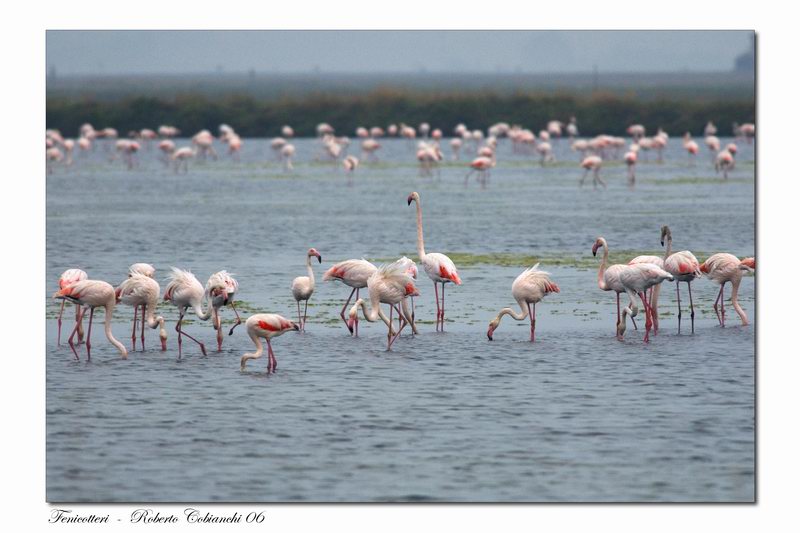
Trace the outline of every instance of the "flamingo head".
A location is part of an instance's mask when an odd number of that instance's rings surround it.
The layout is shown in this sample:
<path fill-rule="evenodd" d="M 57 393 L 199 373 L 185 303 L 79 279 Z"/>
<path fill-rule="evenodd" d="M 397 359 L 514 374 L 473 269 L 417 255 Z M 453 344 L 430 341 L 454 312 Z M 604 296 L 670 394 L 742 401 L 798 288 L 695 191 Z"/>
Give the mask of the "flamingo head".
<path fill-rule="evenodd" d="M 214 285 L 208 289 L 208 294 L 211 299 L 222 298 L 222 305 L 227 305 L 229 300 L 227 288 L 223 285 Z"/>
<path fill-rule="evenodd" d="M 661 229 L 661 245 L 664 246 L 665 242 L 665 240 L 671 241 L 672 240 L 670 228 L 666 225 L 664 225 Z"/>
<path fill-rule="evenodd" d="M 411 205 L 412 201 L 416 201 L 418 202 L 420 198 L 418 193 L 417 192 L 413 192 L 407 197 L 407 202 L 409 206 Z"/>
<path fill-rule="evenodd" d="M 592 247 L 592 250 L 593 256 L 596 256 L 597 252 L 598 249 L 603 246 L 603 244 L 601 238 L 598 238 L 595 242 Z"/>
<path fill-rule="evenodd" d="M 291 326 L 291 330 L 292 329 L 295 331 L 299 331 L 300 329 L 299 325 L 293 322 L 290 322 Z"/>
<path fill-rule="evenodd" d="M 739 266 L 740 269 L 750 272 L 754 272 L 756 267 L 755 262 L 755 257 L 750 257 L 741 260 L 741 264 Z"/>
<path fill-rule="evenodd" d="M 499 321 L 498 319 L 494 319 L 494 320 L 490 322 L 488 329 L 487 334 L 488 339 L 491 341 L 493 340 L 493 334 L 495 330 L 498 326 L 499 325 Z"/>
<path fill-rule="evenodd" d="M 314 248 L 310 248 L 308 251 L 308 257 L 316 257 L 318 258 L 318 262 L 321 263 L 322 259 L 320 253 Z"/>

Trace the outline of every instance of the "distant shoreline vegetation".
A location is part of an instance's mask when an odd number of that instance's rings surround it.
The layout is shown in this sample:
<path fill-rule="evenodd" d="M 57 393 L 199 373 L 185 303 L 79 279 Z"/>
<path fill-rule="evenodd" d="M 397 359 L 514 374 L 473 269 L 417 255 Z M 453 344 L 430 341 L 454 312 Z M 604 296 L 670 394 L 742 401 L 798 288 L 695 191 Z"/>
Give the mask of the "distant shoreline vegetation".
<path fill-rule="evenodd" d="M 291 125 L 298 136 L 308 137 L 316 135 L 316 125 L 322 122 L 330 123 L 340 135 L 353 136 L 356 128 L 405 123 L 414 127 L 426 121 L 449 137 L 457 124 L 464 123 L 469 129 L 485 129 L 500 121 L 521 125 L 537 131 L 551 120 L 567 121 L 574 115 L 582 137 L 600 134 L 624 135 L 626 127 L 633 123 L 643 123 L 652 134 L 660 127 L 675 137 L 688 131 L 699 137 L 709 119 L 718 125 L 721 136 L 732 135 L 732 123 L 755 122 L 755 104 L 751 94 L 743 94 L 741 98 L 703 96 L 699 99 L 680 90 L 675 96 L 646 99 L 617 92 L 596 92 L 589 94 L 558 94 L 528 91 L 506 92 L 485 90 L 457 91 L 377 88 L 368 92 L 352 93 L 301 93 L 296 96 L 259 97 L 248 94 L 208 94 L 189 92 L 172 96 L 126 96 L 110 99 L 89 95 L 49 95 L 46 104 L 46 126 L 60 130 L 65 137 L 76 136 L 81 125 L 88 122 L 98 128 L 115 127 L 122 137 L 129 132 L 166 124 L 174 125 L 182 131 L 182 136 L 190 136 L 203 128 L 215 132 L 221 123 L 231 124 L 242 137 L 267 137 L 280 135 L 280 128 L 285 124 Z"/>

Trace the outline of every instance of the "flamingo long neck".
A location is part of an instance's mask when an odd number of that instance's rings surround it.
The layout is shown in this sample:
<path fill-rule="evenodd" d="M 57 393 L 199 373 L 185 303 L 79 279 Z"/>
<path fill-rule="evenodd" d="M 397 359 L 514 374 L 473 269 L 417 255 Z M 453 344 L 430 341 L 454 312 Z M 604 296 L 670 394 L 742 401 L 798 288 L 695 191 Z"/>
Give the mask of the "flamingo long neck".
<path fill-rule="evenodd" d="M 672 253 L 672 239 L 671 232 L 668 232 L 666 236 L 667 242 L 664 257 L 663 259 L 666 260 Z"/>
<path fill-rule="evenodd" d="M 111 344 L 115 346 L 126 359 L 127 357 L 127 351 L 123 344 L 113 336 L 111 325 L 112 316 L 115 305 L 112 299 L 105 307 L 105 319 L 104 328 L 106 336 Z"/>
<path fill-rule="evenodd" d="M 523 301 L 518 301 L 522 312 L 517 312 L 512 309 L 508 307 L 501 310 L 497 316 L 495 320 L 498 322 L 498 326 L 503 317 L 507 315 L 511 316 L 515 320 L 519 321 L 523 320 L 528 317 L 529 314 L 527 306 Z"/>
<path fill-rule="evenodd" d="M 375 322 L 380 318 L 387 326 L 391 327 L 388 319 L 381 309 L 380 304 L 379 297 L 370 292 L 370 304 L 369 309 L 364 299 L 360 299 L 357 300 L 352 309 L 355 309 L 357 314 L 359 306 L 365 319 L 370 322 Z"/>
<path fill-rule="evenodd" d="M 416 200 L 417 231 L 417 249 L 419 258 L 422 263 L 426 254 L 424 247 L 423 229 L 422 222 L 422 212 L 420 200 Z"/>
<path fill-rule="evenodd" d="M 205 295 L 204 297 L 193 302 L 192 306 L 197 318 L 203 321 L 206 321 L 213 316 L 213 307 L 210 295 Z M 203 300 L 206 300 L 206 311 L 203 310 L 202 305 Z"/>
<path fill-rule="evenodd" d="M 242 366 L 244 366 L 245 361 L 252 359 L 260 358 L 263 353 L 263 344 L 260 337 L 252 333 L 248 333 L 255 346 L 257 350 L 253 353 L 247 353 L 243 355 L 242 360 Z"/>
<path fill-rule="evenodd" d="M 165 326 L 165 319 L 161 316 L 155 316 L 155 309 L 157 305 L 157 298 L 145 305 L 146 319 L 147 326 L 152 329 L 159 328 L 159 337 L 166 340 L 167 336 Z"/>
<path fill-rule="evenodd" d="M 608 290 L 604 277 L 607 268 L 608 256 L 608 246 L 605 240 L 602 241 L 603 251 L 603 255 L 600 266 L 598 272 L 598 285 L 600 289 L 604 290 Z"/>
<path fill-rule="evenodd" d="M 311 283 L 311 287 L 314 288 L 315 284 L 315 279 L 313 269 L 311 263 L 311 257 L 313 256 L 308 255 L 306 263 L 308 275 Z"/>
<path fill-rule="evenodd" d="M 747 325 L 749 322 L 746 314 L 743 309 L 740 305 L 738 300 L 738 296 L 739 288 L 741 281 L 742 277 L 741 275 L 733 279 L 731 283 L 732 287 L 731 300 L 734 309 L 741 319 L 744 325 Z"/>

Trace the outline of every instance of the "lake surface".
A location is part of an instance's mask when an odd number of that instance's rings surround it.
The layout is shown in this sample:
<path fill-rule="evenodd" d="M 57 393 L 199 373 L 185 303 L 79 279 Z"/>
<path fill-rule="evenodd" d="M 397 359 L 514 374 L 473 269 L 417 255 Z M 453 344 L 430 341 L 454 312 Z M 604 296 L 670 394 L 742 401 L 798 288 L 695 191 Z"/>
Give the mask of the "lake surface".
<path fill-rule="evenodd" d="M 754 353 L 756 317 L 753 276 L 744 278 L 739 299 L 753 324 L 744 328 L 728 303 L 727 328 L 720 328 L 711 307 L 719 287 L 704 278 L 693 283 L 697 333 L 690 336 L 685 286 L 683 335 L 678 335 L 674 284 L 664 284 L 660 300 L 661 330 L 647 346 L 630 326 L 623 343 L 614 339 L 615 299 L 596 285 L 598 260 L 590 254 L 595 237 L 604 236 L 618 261 L 644 253 L 661 254 L 660 226 L 670 225 L 676 250 L 690 249 L 702 260 L 720 250 L 742 257 L 754 254 L 754 147 L 740 142 L 736 168 L 726 183 L 715 172 L 704 147 L 692 167 L 678 137 L 671 140 L 662 165 L 651 152 L 638 164 L 636 190 L 627 189 L 624 164 L 609 162 L 601 170 L 609 189 L 578 188 L 582 171 L 566 140 L 554 142 L 557 164 L 542 168 L 536 156 L 512 153 L 509 140 L 500 141 L 498 165 L 484 189 L 473 179 L 465 187 L 466 162 L 475 155 L 464 151 L 460 162 L 447 161 L 435 177 L 419 177 L 413 143 L 383 139 L 378 163 L 360 165 L 350 183 L 339 165 L 322 163 L 318 140 L 298 140 L 294 173 L 283 172 L 266 140 L 245 139 L 240 162 L 221 154 L 219 161 L 191 161 L 188 174 L 176 174 L 159 162 L 155 145 L 141 150 L 137 169 L 127 170 L 104 142 L 47 177 L 47 295 L 56 290 L 59 273 L 74 266 L 116 286 L 134 261 L 153 263 L 163 290 L 170 265 L 193 270 L 203 285 L 210 274 L 225 268 L 239 280 L 242 315 L 272 311 L 296 320 L 291 280 L 305 273 L 305 251 L 312 246 L 322 253 L 306 334 L 288 333 L 273 341 L 279 372 L 266 376 L 266 358 L 249 362 L 246 373 L 239 372 L 239 357 L 253 347 L 242 325 L 217 353 L 212 324 L 189 320 L 185 330 L 207 344 L 207 358 L 190 342 L 184 343 L 184 360 L 176 362 L 175 308 L 161 304 L 159 311 L 168 320 L 168 352 L 160 352 L 156 331 L 148 330 L 147 351 L 131 352 L 125 361 L 95 327 L 92 362 L 75 362 L 68 345 L 56 343 L 57 301 L 47 300 L 47 499 L 56 501 L 754 501 Z M 447 332 L 435 334 L 433 285 L 421 271 L 416 309 L 421 335 L 403 335 L 387 353 L 385 325 L 361 322 L 359 338 L 351 338 L 337 315 L 350 289 L 337 283 L 321 283 L 321 275 L 334 261 L 364 257 L 381 263 L 405 255 L 416 259 L 415 210 L 405 200 L 413 189 L 421 194 L 427 250 L 452 254 L 464 285 L 447 289 Z M 562 289 L 537 306 L 537 342 L 528 343 L 528 323 L 504 319 L 491 344 L 486 337 L 487 324 L 503 306 L 516 306 L 509 289 L 516 275 L 537 259 Z M 131 307 L 120 305 L 113 314 L 113 333 L 130 348 Z M 64 325 L 66 338 L 73 323 L 71 311 Z M 362 155 L 355 141 L 349 152 Z"/>

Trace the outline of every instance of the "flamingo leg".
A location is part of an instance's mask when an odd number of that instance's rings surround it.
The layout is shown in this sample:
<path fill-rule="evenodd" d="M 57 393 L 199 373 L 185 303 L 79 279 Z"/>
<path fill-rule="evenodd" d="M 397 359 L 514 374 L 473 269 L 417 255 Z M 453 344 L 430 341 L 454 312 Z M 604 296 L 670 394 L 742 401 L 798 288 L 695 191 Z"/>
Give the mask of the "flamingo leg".
<path fill-rule="evenodd" d="M 221 320 L 219 310 L 215 310 L 214 315 L 217 334 L 218 352 L 220 352 L 222 348 L 223 337 L 221 327 Z"/>
<path fill-rule="evenodd" d="M 273 350 L 271 344 L 269 337 L 266 340 L 268 348 L 268 373 L 274 373 L 277 368 L 277 362 L 275 358 Z"/>
<path fill-rule="evenodd" d="M 354 336 L 358 338 L 358 326 L 359 322 L 358 315 L 357 313 L 356 316 L 354 326 Z M 360 289 L 356 289 L 356 300 L 360 299 L 359 298 Z"/>
<path fill-rule="evenodd" d="M 306 300 L 304 306 L 303 325 L 303 331 L 305 331 L 305 326 L 307 319 L 307 312 L 308 300 Z"/>
<path fill-rule="evenodd" d="M 85 313 L 81 313 L 82 306 L 80 304 L 76 304 L 76 320 L 78 324 L 77 334 L 78 336 L 78 343 L 79 345 L 83 343 L 84 334 L 82 322 L 84 317 Z"/>
<path fill-rule="evenodd" d="M 536 304 L 534 303 L 532 304 L 528 304 L 531 324 L 530 337 L 530 342 L 535 342 L 535 329 L 536 323 L 535 312 L 535 308 Z M 530 310 L 532 305 L 532 311 Z"/>
<path fill-rule="evenodd" d="M 357 289 L 353 288 L 347 300 L 341 310 L 340 315 L 341 318 L 345 324 L 346 326 L 347 324 L 347 320 L 345 317 L 345 312 L 354 294 L 355 294 Z"/>
<path fill-rule="evenodd" d="M 437 309 L 436 316 L 436 330 L 438 333 L 439 329 L 440 313 L 440 309 L 438 291 L 438 286 L 437 282 L 434 281 L 435 296 Z"/>
<path fill-rule="evenodd" d="M 616 300 L 617 316 L 616 327 L 618 328 L 620 323 L 621 318 L 620 317 L 620 294 L 616 292 Z M 617 333 L 618 338 L 619 334 Z M 617 332 L 618 330 L 619 329 L 616 329 Z"/>
<path fill-rule="evenodd" d="M 691 291 L 691 282 L 687 282 L 688 289 L 690 301 L 690 308 L 691 326 L 691 330 L 692 334 L 694 334 L 694 330 L 695 312 L 693 306 L 693 301 Z"/>
<path fill-rule="evenodd" d="M 720 303 L 721 311 L 720 309 L 721 321 L 721 326 L 724 327 L 725 323 L 725 318 L 724 299 L 724 295 L 723 291 L 724 287 L 724 282 L 721 286 L 720 293 Z"/>
<path fill-rule="evenodd" d="M 445 314 L 445 282 L 442 282 L 442 293 L 441 316 L 441 332 L 444 332 Z"/>
<path fill-rule="evenodd" d="M 302 317 L 301 313 L 299 300 L 296 301 L 297 305 L 298 319 L 298 323 L 300 328 L 300 332 L 303 332 L 303 326 Z"/>
<path fill-rule="evenodd" d="M 719 304 L 723 296 L 723 290 L 724 284 L 721 284 L 719 293 L 713 305 L 713 308 L 718 319 L 718 321 L 721 327 L 724 327 L 722 319 L 720 315 L 719 308 Z"/>
<path fill-rule="evenodd" d="M 200 348 L 203 355 L 206 356 L 207 354 L 204 344 L 202 343 L 192 336 L 182 331 L 182 322 L 184 315 L 184 311 L 181 311 L 178 322 L 175 329 L 178 334 L 179 355 L 178 358 L 180 361 L 181 357 L 181 351 L 182 337 L 185 336 L 199 345 Z"/>
<path fill-rule="evenodd" d="M 87 361 L 91 361 L 91 333 L 93 318 L 94 310 L 93 306 L 90 311 L 90 315 L 86 341 L 87 357 Z"/>
<path fill-rule="evenodd" d="M 236 320 L 234 324 L 231 328 L 229 332 L 229 336 L 232 335 L 235 328 L 242 323 L 242 321 L 240 317 L 233 301 L 231 299 L 230 304 L 230 305 L 236 316 Z"/>
<path fill-rule="evenodd" d="M 134 305 L 134 314 L 131 341 L 132 339 L 132 351 L 135 351 L 136 341 L 137 323 L 138 309 L 139 305 Z"/>
<path fill-rule="evenodd" d="M 646 322 L 645 326 L 646 328 L 646 332 L 644 338 L 644 342 L 649 342 L 649 334 L 652 326 L 652 322 L 651 313 L 646 294 L 646 291 L 642 291 L 639 295 L 644 307 L 645 311 L 645 316 Z"/>
<path fill-rule="evenodd" d="M 145 349 L 145 332 L 146 318 L 145 320 L 146 314 L 146 304 L 142 304 L 141 323 L 141 347 L 143 352 Z"/>
<path fill-rule="evenodd" d="M 389 324 L 389 329 L 387 337 L 387 351 L 391 351 L 392 337 L 392 332 L 393 312 L 394 306 L 390 304 L 390 312 L 388 324 Z"/>
<path fill-rule="evenodd" d="M 390 308 L 390 316 L 391 314 L 391 309 L 394 308 L 398 314 L 399 326 L 398 330 L 396 334 L 392 336 L 390 331 L 390 336 L 391 338 L 389 344 L 389 348 L 393 344 L 395 340 L 399 337 L 402 330 L 408 322 L 406 320 L 399 307 L 392 305 Z M 391 324 L 391 318 L 390 321 Z"/>
<path fill-rule="evenodd" d="M 60 345 L 60 341 L 62 324 L 62 316 L 66 300 L 64 299 L 61 304 L 60 309 L 60 310 L 57 321 L 58 328 L 57 345 Z"/>
<path fill-rule="evenodd" d="M 77 361 L 81 360 L 75 348 L 75 344 L 73 343 L 73 339 L 77 332 L 79 324 L 80 324 L 80 320 L 76 320 L 76 323 L 74 328 L 68 339 L 68 343 L 74 354 Z M 83 310 L 78 307 L 79 319 L 82 319 Z"/>
<path fill-rule="evenodd" d="M 415 324 L 415 308 L 414 297 L 412 296 L 410 297 L 411 303 L 411 313 L 412 311 L 411 318 L 411 322 Z"/>
<path fill-rule="evenodd" d="M 677 296 L 678 312 L 678 334 L 680 334 L 681 326 L 681 320 L 682 314 L 681 310 L 680 299 L 679 282 L 676 281 L 676 292 Z"/>

